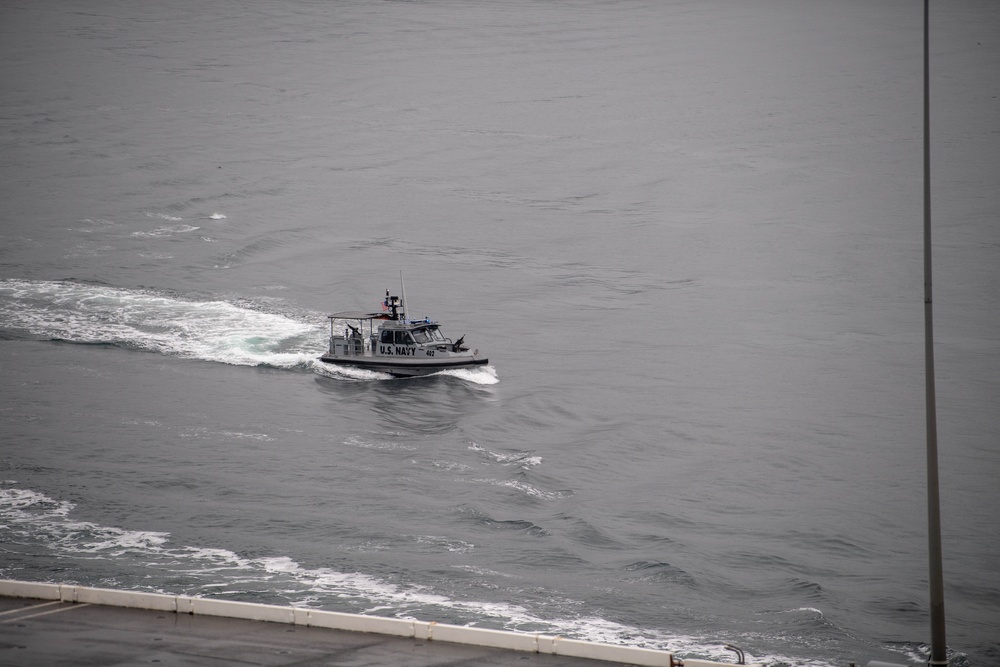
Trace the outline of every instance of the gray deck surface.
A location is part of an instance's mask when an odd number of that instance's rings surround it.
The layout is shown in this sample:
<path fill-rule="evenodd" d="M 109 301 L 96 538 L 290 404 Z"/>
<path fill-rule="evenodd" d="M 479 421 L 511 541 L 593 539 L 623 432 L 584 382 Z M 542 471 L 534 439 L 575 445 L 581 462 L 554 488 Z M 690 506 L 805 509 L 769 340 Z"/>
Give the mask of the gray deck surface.
<path fill-rule="evenodd" d="M 421 640 L 400 637 L 207 616 L 0 596 L 0 665 L 34 666 L 185 665 L 213 666 L 230 665 L 304 666 L 309 665 L 380 666 L 483 666 L 594 667 L 624 664 L 577 658 Z"/>

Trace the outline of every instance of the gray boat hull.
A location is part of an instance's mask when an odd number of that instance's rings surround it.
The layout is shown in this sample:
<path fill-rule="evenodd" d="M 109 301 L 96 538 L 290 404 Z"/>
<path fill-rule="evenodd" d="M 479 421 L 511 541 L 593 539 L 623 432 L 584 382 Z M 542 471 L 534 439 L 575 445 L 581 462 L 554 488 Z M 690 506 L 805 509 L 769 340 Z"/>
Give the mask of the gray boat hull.
<path fill-rule="evenodd" d="M 457 359 L 443 360 L 413 358 L 409 359 L 388 358 L 375 356 L 333 356 L 328 354 L 320 357 L 321 361 L 337 366 L 342 366 L 389 374 L 398 377 L 411 377 L 428 375 L 442 371 L 485 366 L 489 363 L 488 359 L 483 359 L 467 357 Z"/>

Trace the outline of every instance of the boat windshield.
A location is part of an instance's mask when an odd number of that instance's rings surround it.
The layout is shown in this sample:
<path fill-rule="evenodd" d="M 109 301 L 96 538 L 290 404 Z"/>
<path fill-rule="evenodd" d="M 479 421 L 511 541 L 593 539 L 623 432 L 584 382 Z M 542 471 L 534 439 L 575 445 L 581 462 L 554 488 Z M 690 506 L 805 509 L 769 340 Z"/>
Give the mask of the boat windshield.
<path fill-rule="evenodd" d="M 418 343 L 441 342 L 445 340 L 443 335 L 437 327 L 424 327 L 418 329 L 412 330 L 411 333 L 415 341 Z"/>

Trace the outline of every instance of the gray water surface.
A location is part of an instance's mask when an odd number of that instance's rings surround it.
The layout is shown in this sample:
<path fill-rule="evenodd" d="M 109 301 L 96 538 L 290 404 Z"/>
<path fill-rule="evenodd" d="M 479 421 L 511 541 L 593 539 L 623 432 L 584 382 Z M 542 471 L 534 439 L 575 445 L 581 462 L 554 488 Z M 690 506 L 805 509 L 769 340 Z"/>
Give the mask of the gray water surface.
<path fill-rule="evenodd" d="M 927 619 L 924 452 L 921 115 L 922 14 L 917 2 L 525 1 L 131 3 L 95 0 L 84 3 L 3 3 L 0 23 L 0 576 L 295 605 L 556 634 L 727 660 L 726 642 L 769 664 L 822 665 L 926 659 Z M 937 371 L 948 638 L 955 665 L 1000 665 L 1000 450 L 1000 132 L 1000 6 L 968 0 L 932 7 L 932 93 Z M 490 357 L 490 367 L 406 381 L 321 367 L 328 312 L 377 309 L 387 287 L 396 293 L 402 271 L 412 315 L 432 317 Z"/>

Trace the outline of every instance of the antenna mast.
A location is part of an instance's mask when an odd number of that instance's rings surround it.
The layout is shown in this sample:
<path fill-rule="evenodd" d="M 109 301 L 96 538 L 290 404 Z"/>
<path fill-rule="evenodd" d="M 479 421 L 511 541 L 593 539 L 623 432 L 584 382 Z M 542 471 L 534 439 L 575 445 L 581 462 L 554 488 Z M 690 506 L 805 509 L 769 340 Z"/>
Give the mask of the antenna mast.
<path fill-rule="evenodd" d="M 406 318 L 406 314 L 408 311 L 408 302 L 406 298 L 405 285 L 403 279 L 403 272 L 400 270 L 401 291 L 402 305 L 402 315 L 401 319 L 405 322 Z"/>

